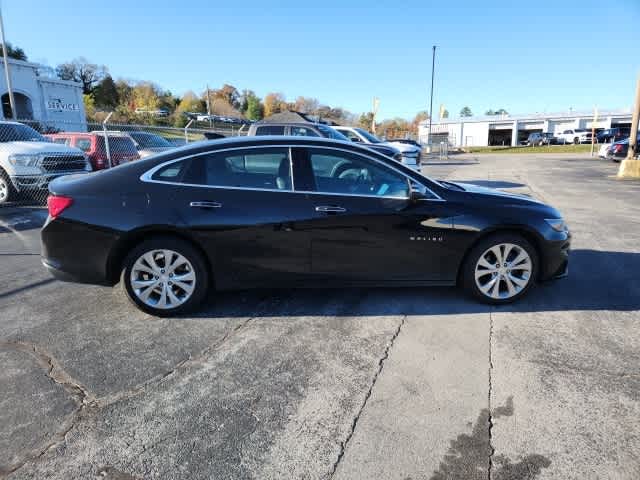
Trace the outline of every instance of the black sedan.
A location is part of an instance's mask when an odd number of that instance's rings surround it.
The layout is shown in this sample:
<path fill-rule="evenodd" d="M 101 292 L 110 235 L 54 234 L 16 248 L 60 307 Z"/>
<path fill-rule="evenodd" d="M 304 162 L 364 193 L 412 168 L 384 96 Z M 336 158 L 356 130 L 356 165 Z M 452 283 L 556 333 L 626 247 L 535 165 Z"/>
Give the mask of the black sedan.
<path fill-rule="evenodd" d="M 479 300 L 496 305 L 522 298 L 536 280 L 545 280 L 566 275 L 571 236 L 558 210 L 530 198 L 468 184 L 431 180 L 385 156 L 350 142 L 308 137 L 248 137 L 202 142 L 107 170 L 84 175 L 61 178 L 50 185 L 49 217 L 42 231 L 43 263 L 55 276 L 63 280 L 109 285 L 120 282 L 129 299 L 144 311 L 158 315 L 178 314 L 197 305 L 212 291 L 253 287 L 352 286 L 460 285 Z"/>

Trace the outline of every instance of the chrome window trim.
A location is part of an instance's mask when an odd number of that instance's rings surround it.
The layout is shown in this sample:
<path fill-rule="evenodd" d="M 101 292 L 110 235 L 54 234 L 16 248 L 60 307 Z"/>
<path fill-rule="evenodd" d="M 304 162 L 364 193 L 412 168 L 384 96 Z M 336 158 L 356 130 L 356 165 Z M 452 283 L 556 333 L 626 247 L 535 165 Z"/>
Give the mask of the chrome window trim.
<path fill-rule="evenodd" d="M 359 197 L 374 198 L 383 199 L 387 198 L 408 200 L 408 197 L 383 196 L 373 195 L 339 193 L 295 190 L 292 157 L 292 148 L 319 148 L 338 151 L 359 156 L 378 163 L 385 167 L 389 168 L 404 177 L 408 183 L 416 180 L 392 166 L 382 161 L 359 152 L 357 152 L 342 148 L 320 145 L 303 145 L 279 144 L 277 145 L 240 146 L 195 153 L 190 155 L 184 156 L 159 164 L 142 174 L 139 178 L 142 182 L 205 188 L 225 189 L 232 190 L 263 191 L 268 192 L 291 193 Z M 242 150 L 261 149 L 264 148 L 288 148 L 292 188 L 288 190 L 269 189 L 265 188 L 220 186 L 156 180 L 151 178 L 158 170 L 170 164 L 196 157 L 213 153 L 220 153 L 229 151 Z M 425 190 L 436 198 L 419 199 L 422 201 L 428 201 L 445 202 L 446 200 L 442 198 L 425 185 Z"/>

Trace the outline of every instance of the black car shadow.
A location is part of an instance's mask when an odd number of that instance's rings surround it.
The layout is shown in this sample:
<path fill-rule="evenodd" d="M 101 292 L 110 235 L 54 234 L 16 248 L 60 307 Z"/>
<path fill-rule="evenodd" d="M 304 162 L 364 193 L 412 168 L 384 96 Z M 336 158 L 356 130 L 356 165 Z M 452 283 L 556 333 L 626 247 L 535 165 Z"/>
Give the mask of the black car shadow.
<path fill-rule="evenodd" d="M 291 289 L 285 290 L 265 289 L 218 293 L 194 315 L 203 318 L 269 316 L 375 316 L 398 315 L 438 315 L 488 312 L 493 308 L 497 311 L 514 312 L 537 312 L 583 310 L 598 311 L 606 310 L 619 311 L 631 311 L 640 309 L 640 253 L 615 252 L 580 249 L 570 252 L 570 275 L 563 279 L 539 284 L 529 292 L 527 296 L 515 303 L 496 307 L 487 306 L 467 297 L 461 289 L 451 287 L 345 288 L 311 289 Z"/>

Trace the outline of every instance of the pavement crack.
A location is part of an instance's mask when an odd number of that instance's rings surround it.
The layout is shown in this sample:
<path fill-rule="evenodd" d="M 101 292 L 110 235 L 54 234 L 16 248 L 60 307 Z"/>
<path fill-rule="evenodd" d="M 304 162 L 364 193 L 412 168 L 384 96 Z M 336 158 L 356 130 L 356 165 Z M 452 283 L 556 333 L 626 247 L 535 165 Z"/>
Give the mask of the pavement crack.
<path fill-rule="evenodd" d="M 378 362 L 378 367 L 372 379 L 371 383 L 363 401 L 357 413 L 353 419 L 351 425 L 350 430 L 346 438 L 340 445 L 340 450 L 337 459 L 334 463 L 328 478 L 333 478 L 345 454 L 347 446 L 354 434 L 360 417 L 363 412 L 372 393 L 375 385 L 384 367 L 385 362 L 389 356 L 390 352 L 404 325 L 408 315 L 404 315 L 398 325 L 388 344 Z"/>
<path fill-rule="evenodd" d="M 495 453 L 495 449 L 492 442 L 493 417 L 492 408 L 492 389 L 493 359 L 492 354 L 493 330 L 494 326 L 493 322 L 492 309 L 489 312 L 489 333 L 488 356 L 488 417 L 488 424 L 487 428 L 488 432 L 488 443 L 489 451 L 487 471 L 487 480 L 492 480 L 493 461 L 493 457 Z"/>
<path fill-rule="evenodd" d="M 144 392 L 151 385 L 158 384 L 175 375 L 183 369 L 201 362 L 218 349 L 236 334 L 247 326 L 255 317 L 249 317 L 226 331 L 224 335 L 194 356 L 190 356 L 174 365 L 171 369 L 155 376 L 146 381 L 127 390 L 116 393 L 110 396 L 100 398 L 99 403 L 101 407 L 109 406 L 122 400 L 132 398 Z"/>
<path fill-rule="evenodd" d="M 97 400 L 83 385 L 68 375 L 55 359 L 55 358 L 36 345 L 28 342 L 15 341 L 17 342 L 0 342 L 0 347 L 9 348 L 27 353 L 34 357 L 40 366 L 44 368 L 46 376 L 53 382 L 61 386 L 73 398 L 77 405 L 76 409 L 65 419 L 60 430 L 54 433 L 44 446 L 30 452 L 20 460 L 3 471 L 0 470 L 0 474 L 8 474 L 13 473 L 29 462 L 38 460 L 50 450 L 65 442 L 67 436 L 79 422 L 86 408 L 97 407 Z"/>

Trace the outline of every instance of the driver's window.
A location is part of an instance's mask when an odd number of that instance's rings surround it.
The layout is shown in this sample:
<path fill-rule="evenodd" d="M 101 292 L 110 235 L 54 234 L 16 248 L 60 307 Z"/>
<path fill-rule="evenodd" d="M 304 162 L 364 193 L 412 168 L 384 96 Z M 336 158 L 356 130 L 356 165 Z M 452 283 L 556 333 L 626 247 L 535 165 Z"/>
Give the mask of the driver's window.
<path fill-rule="evenodd" d="M 409 183 L 405 176 L 375 161 L 348 152 L 320 149 L 309 149 L 309 160 L 312 168 L 315 181 L 316 191 L 324 193 L 408 198 L 409 194 Z"/>

